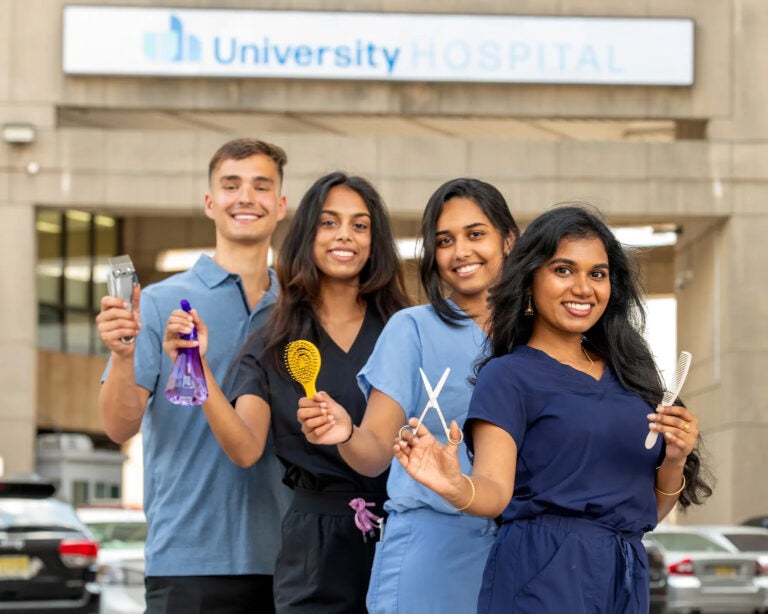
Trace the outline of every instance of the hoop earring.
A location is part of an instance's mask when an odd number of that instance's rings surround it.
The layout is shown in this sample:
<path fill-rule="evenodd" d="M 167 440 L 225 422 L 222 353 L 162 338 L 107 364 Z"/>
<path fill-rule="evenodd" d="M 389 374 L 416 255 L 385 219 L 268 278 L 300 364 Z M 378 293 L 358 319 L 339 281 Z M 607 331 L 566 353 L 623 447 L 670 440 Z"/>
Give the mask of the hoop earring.
<path fill-rule="evenodd" d="M 532 295 L 528 293 L 527 300 L 527 305 L 524 311 L 524 315 L 530 317 L 535 315 L 534 308 L 533 310 Z"/>

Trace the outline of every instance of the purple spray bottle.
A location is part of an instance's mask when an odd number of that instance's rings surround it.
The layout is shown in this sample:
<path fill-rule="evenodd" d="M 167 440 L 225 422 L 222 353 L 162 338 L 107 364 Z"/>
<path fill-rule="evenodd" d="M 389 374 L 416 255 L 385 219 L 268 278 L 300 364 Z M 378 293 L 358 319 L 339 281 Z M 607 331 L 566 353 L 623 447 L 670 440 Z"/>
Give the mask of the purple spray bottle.
<path fill-rule="evenodd" d="M 198 346 L 189 348 L 180 348 L 165 390 L 165 396 L 172 403 L 178 405 L 200 405 L 208 398 L 208 391 Z M 180 334 L 180 338 L 187 340 L 197 340 L 197 332 L 195 328 L 188 334 Z M 183 310 L 189 313 L 192 305 L 184 298 L 180 303 Z"/>

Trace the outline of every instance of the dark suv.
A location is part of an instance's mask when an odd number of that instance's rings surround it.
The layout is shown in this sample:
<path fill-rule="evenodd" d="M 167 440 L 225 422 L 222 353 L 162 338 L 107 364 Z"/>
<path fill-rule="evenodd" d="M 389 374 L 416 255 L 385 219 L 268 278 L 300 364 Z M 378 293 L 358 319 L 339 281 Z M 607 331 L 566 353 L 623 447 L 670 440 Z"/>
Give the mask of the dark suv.
<path fill-rule="evenodd" d="M 86 614 L 97 613 L 99 609 L 99 588 L 96 582 L 98 544 L 70 505 L 52 497 L 55 490 L 52 484 L 38 480 L 12 480 L 0 477 L 0 614 L 17 613 L 49 613 Z"/>

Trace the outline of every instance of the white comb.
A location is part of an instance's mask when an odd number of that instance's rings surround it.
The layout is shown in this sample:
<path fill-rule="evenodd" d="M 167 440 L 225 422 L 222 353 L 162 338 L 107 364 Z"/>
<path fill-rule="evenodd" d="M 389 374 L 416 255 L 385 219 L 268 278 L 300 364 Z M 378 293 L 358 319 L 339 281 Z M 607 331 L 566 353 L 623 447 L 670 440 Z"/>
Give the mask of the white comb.
<path fill-rule="evenodd" d="M 673 378 L 663 395 L 661 405 L 668 406 L 672 405 L 678 397 L 687 377 L 692 359 L 692 355 L 686 351 L 682 351 L 679 356 Z M 645 449 L 651 449 L 655 444 L 659 435 L 658 431 L 649 431 L 645 441 Z"/>

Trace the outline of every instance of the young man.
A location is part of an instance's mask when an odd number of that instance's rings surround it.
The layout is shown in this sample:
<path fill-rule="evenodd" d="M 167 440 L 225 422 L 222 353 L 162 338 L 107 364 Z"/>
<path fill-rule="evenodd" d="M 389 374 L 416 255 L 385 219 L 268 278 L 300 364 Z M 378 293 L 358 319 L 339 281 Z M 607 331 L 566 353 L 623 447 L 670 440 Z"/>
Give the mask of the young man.
<path fill-rule="evenodd" d="M 273 453 L 267 453 L 252 468 L 242 469 L 230 461 L 218 444 L 200 407 L 174 406 L 164 398 L 164 390 L 173 365 L 162 349 L 167 317 L 186 298 L 205 321 L 215 342 L 208 348 L 207 359 L 219 384 L 224 386 L 227 373 L 248 333 L 265 322 L 274 304 L 278 287 L 276 276 L 266 263 L 271 234 L 286 212 L 286 198 L 280 194 L 286 155 L 280 147 L 254 139 L 237 139 L 221 146 L 209 163 L 209 191 L 205 196 L 205 214 L 215 222 L 216 248 L 214 257 L 201 256 L 193 268 L 152 285 L 140 293 L 135 288 L 132 312 L 120 298 L 104 297 L 96 320 L 101 337 L 112 353 L 98 399 L 106 434 L 116 442 L 123 443 L 142 429 L 144 462 L 144 505 L 149 527 L 146 549 L 147 612 L 189 614 L 199 612 L 235 613 L 273 610 L 272 576 L 279 547 L 280 522 L 291 492 L 281 483 L 282 471 Z M 136 336 L 135 343 L 124 344 L 120 337 Z"/>

